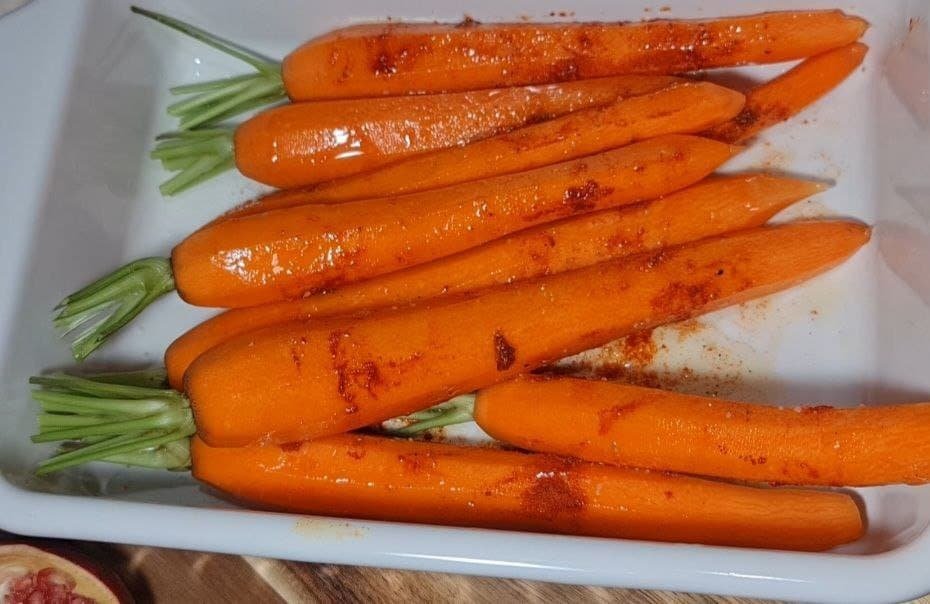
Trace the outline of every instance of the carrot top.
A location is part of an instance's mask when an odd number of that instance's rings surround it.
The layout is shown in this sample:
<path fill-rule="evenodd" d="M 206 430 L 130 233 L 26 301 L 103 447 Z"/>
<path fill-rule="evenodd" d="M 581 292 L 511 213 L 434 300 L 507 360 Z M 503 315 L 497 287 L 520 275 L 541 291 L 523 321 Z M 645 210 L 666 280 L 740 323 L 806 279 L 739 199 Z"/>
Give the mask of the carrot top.
<path fill-rule="evenodd" d="M 264 57 L 253 51 L 245 49 L 197 27 L 166 15 L 131 5 L 131 11 L 169 27 L 248 64 L 254 68 L 255 73 L 170 88 L 172 95 L 186 97 L 166 108 L 168 114 L 179 119 L 179 130 L 183 131 L 221 122 L 235 116 L 259 107 L 287 100 L 281 73 L 281 63 Z"/>

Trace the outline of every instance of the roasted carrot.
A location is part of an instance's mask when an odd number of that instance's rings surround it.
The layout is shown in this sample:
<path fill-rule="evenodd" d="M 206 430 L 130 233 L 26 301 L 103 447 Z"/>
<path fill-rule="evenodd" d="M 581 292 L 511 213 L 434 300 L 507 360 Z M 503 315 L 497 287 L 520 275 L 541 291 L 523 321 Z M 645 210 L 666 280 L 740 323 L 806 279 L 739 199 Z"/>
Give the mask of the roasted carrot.
<path fill-rule="evenodd" d="M 296 319 L 310 319 L 459 294 L 490 286 L 561 272 L 636 253 L 675 245 L 722 233 L 761 225 L 784 207 L 823 189 L 815 182 L 759 174 L 710 178 L 677 193 L 637 206 L 592 213 L 529 229 L 452 256 L 299 300 L 230 310 L 201 323 L 174 341 L 166 352 L 165 359 L 170 385 L 180 390 L 184 372 L 195 358 L 213 346 L 243 332 Z"/>
<path fill-rule="evenodd" d="M 862 19 L 834 11 L 768 13 L 703 21 L 656 21 L 637 23 L 586 23 L 552 24 L 525 23 L 448 25 L 389 23 L 347 27 L 312 40 L 287 56 L 282 64 L 283 83 L 292 99 L 337 98 L 474 89 L 521 84 L 544 83 L 627 73 L 675 73 L 752 63 L 771 63 L 799 59 L 856 41 L 868 26 Z"/>
<path fill-rule="evenodd" d="M 309 293 L 408 267 L 467 249 L 515 231 L 576 214 L 643 201 L 677 190 L 700 180 L 732 155 L 735 148 L 717 142 L 686 135 L 667 135 L 597 155 L 521 173 L 398 197 L 334 204 L 308 204 L 224 221 L 197 231 L 173 249 L 172 259 L 178 290 L 188 303 L 205 306 L 239 307 L 301 297 Z"/>
<path fill-rule="evenodd" d="M 249 505 L 293 512 L 374 519 L 662 541 L 814 551 L 827 549 L 859 539 L 864 529 L 857 503 L 848 494 L 790 489 L 764 489 L 503 450 L 391 439 L 358 435 L 342 435 L 286 447 L 212 448 L 196 438 L 192 444 L 193 476 Z"/>
<path fill-rule="evenodd" d="M 635 23 L 614 22 L 588 23 L 506 23 L 482 24 L 469 20 L 459 25 L 393 22 L 357 25 L 339 29 L 311 40 L 294 51 L 280 64 L 230 44 L 209 33 L 166 16 L 133 7 L 138 12 L 242 60 L 255 68 L 255 74 L 174 88 L 173 93 L 194 95 L 169 107 L 169 113 L 180 117 L 182 128 L 206 124 L 288 96 L 294 101 L 355 98 L 486 89 L 514 85 L 537 84 L 631 73 L 666 74 L 753 63 L 771 63 L 804 58 L 857 41 L 868 26 L 862 19 L 836 11 L 803 11 L 767 13 L 701 21 L 665 20 Z"/>
<path fill-rule="evenodd" d="M 747 92 L 745 108 L 730 121 L 710 129 L 705 135 L 726 142 L 740 142 L 753 136 L 762 130 L 790 118 L 835 88 L 860 65 L 868 49 L 866 45 L 857 42 L 806 59 L 782 75 Z"/>
<path fill-rule="evenodd" d="M 423 408 L 461 393 L 470 392 L 641 329 L 689 317 L 793 286 L 843 261 L 868 240 L 869 229 L 853 222 L 798 223 L 752 230 L 488 290 L 464 300 L 417 307 L 329 326 L 300 321 L 274 326 L 237 336 L 203 353 L 190 366 L 184 378 L 201 437 L 212 446 L 238 446 L 261 442 L 290 442 L 344 432 Z"/>
<path fill-rule="evenodd" d="M 683 82 L 653 93 L 622 99 L 607 106 L 577 111 L 558 118 L 469 144 L 423 154 L 381 168 L 303 189 L 280 191 L 263 197 L 221 216 L 220 220 L 303 204 L 337 202 L 404 194 L 528 170 L 616 148 L 632 142 L 665 134 L 699 132 L 709 125 L 722 123 L 734 117 L 743 106 L 744 98 L 737 92 L 704 82 Z"/>
<path fill-rule="evenodd" d="M 603 106 L 619 99 L 655 91 L 682 80 L 673 77 L 632 75 L 532 87 L 520 87 L 446 94 L 291 104 L 268 110 L 246 121 L 234 130 L 198 130 L 167 135 L 151 154 L 170 168 L 180 172 L 163 186 L 163 194 L 174 194 L 235 165 L 244 175 L 263 183 L 283 188 L 309 185 L 373 169 L 423 152 L 456 146 L 581 109 Z"/>
<path fill-rule="evenodd" d="M 870 486 L 899 483 L 924 484 L 930 480 L 930 403 L 840 409 L 824 406 L 784 408 L 700 397 L 615 383 L 567 378 L 549 379 L 535 376 L 519 378 L 481 391 L 476 398 L 474 416 L 481 428 L 496 439 L 531 450 L 576 456 L 587 460 L 731 479 L 801 485 Z"/>

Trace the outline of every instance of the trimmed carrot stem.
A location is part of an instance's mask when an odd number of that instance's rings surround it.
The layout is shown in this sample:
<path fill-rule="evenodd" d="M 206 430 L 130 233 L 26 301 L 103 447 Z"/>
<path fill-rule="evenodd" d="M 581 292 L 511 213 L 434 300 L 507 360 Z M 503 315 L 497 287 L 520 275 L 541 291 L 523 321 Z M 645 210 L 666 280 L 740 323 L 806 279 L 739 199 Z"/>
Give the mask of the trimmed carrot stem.
<path fill-rule="evenodd" d="M 152 302 L 176 288 L 169 259 L 162 258 L 148 258 L 129 263 L 63 299 L 54 310 L 53 324 L 60 333 L 72 339 L 71 350 L 75 359 L 83 360 L 111 335 L 127 324 Z"/>
<path fill-rule="evenodd" d="M 226 41 L 202 29 L 160 13 L 132 6 L 131 12 L 148 18 L 195 39 L 223 53 L 243 61 L 255 69 L 255 73 L 188 85 L 172 87 L 171 92 L 175 95 L 183 95 L 187 97 L 169 106 L 166 113 L 179 119 L 179 130 L 188 130 L 218 123 L 256 108 L 279 102 L 287 99 L 282 78 L 280 63 L 263 57 L 253 52 Z"/>

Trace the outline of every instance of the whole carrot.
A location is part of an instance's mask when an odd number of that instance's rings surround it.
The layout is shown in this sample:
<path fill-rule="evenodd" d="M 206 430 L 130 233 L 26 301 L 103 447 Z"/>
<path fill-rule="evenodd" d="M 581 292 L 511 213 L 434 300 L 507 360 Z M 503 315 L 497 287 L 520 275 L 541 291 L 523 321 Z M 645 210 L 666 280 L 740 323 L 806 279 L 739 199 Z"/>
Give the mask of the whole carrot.
<path fill-rule="evenodd" d="M 71 352 L 82 359 L 158 297 L 174 289 L 189 303 L 202 306 L 240 307 L 302 297 L 321 290 L 401 269 L 452 254 L 525 228 L 577 214 L 629 204 L 659 196 L 697 182 L 730 157 L 735 149 L 729 145 L 693 136 L 671 135 L 644 141 L 606 153 L 522 173 L 398 197 L 337 204 L 308 204 L 214 223 L 196 231 L 173 249 L 171 259 L 153 258 L 132 262 L 64 299 L 57 308 L 56 327 L 77 333 Z"/>
<path fill-rule="evenodd" d="M 164 195 L 176 194 L 234 166 L 247 177 L 277 187 L 305 186 L 366 171 L 424 152 L 456 146 L 581 109 L 603 106 L 618 99 L 659 90 L 681 80 L 675 77 L 630 75 L 542 86 L 506 88 L 447 94 L 291 104 L 267 110 L 233 129 L 195 130 L 164 135 L 151 155 L 178 174 L 161 186 Z"/>
<path fill-rule="evenodd" d="M 723 141 L 736 143 L 746 140 L 766 128 L 790 118 L 835 88 L 860 65 L 868 50 L 866 44 L 854 43 L 806 59 L 782 75 L 747 92 L 745 108 L 731 120 L 707 131 L 704 135 Z"/>
<path fill-rule="evenodd" d="M 184 377 L 201 438 L 212 446 L 240 446 L 260 442 L 290 442 L 349 431 L 429 406 L 453 396 L 503 381 L 564 357 L 603 344 L 634 331 L 689 317 L 793 286 L 843 261 L 868 240 L 869 229 L 851 222 L 819 222 L 756 229 L 487 290 L 468 299 L 412 308 L 328 325 L 297 321 L 243 334 L 210 349 L 192 363 Z"/>
<path fill-rule="evenodd" d="M 553 82 L 626 73 L 675 73 L 753 63 L 770 63 L 799 59 L 856 41 L 868 26 L 863 20 L 835 11 L 766 13 L 701 21 L 656 21 L 636 23 L 590 23 L 544 24 L 532 23 L 474 24 L 462 28 L 439 24 L 390 23 L 354 26 L 335 31 L 305 44 L 286 57 L 282 65 L 283 80 L 291 98 L 353 97 L 418 92 L 476 89 L 504 85 Z"/>
<path fill-rule="evenodd" d="M 733 118 L 743 106 L 743 97 L 734 91 L 704 82 L 683 82 L 655 92 L 619 100 L 607 106 L 581 110 L 551 120 L 471 143 L 420 155 L 370 171 L 303 189 L 279 191 L 244 205 L 218 218 L 220 220 L 308 203 L 327 203 L 388 196 L 433 189 L 505 174 L 515 173 L 620 147 L 631 142 L 666 134 L 699 132 L 709 125 L 719 124 Z"/>
<path fill-rule="evenodd" d="M 686 189 L 641 205 L 588 214 L 525 230 L 455 255 L 298 300 L 229 310 L 198 325 L 175 340 L 166 351 L 165 360 L 169 382 L 174 388 L 182 389 L 184 372 L 195 358 L 210 348 L 236 335 L 262 327 L 299 319 L 312 319 L 456 295 L 494 285 L 562 272 L 637 253 L 675 245 L 722 233 L 761 225 L 783 208 L 821 190 L 822 186 L 814 182 L 761 174 L 709 178 Z"/>
<path fill-rule="evenodd" d="M 339 29 L 311 40 L 294 51 L 280 64 L 226 42 L 209 33 L 172 18 L 133 7 L 135 11 L 200 40 L 255 67 L 254 74 L 174 88 L 173 93 L 190 96 L 169 108 L 169 112 L 181 118 L 181 127 L 203 125 L 287 96 L 294 101 L 354 98 L 485 89 L 506 86 L 544 83 L 631 73 L 665 74 L 752 63 L 769 63 L 800 59 L 854 42 L 864 33 L 867 25 L 862 19 L 836 11 L 803 11 L 767 13 L 698 21 L 665 20 L 635 23 L 613 22 L 591 23 L 504 23 L 482 24 L 469 20 L 459 25 L 393 22 L 356 25 Z"/>
<path fill-rule="evenodd" d="M 481 391 L 476 398 L 474 417 L 483 430 L 495 438 L 531 450 L 577 456 L 588 460 L 731 479 L 803 485 L 868 486 L 899 483 L 922 484 L 930 482 L 930 404 L 924 403 L 843 409 L 821 406 L 784 408 L 707 398 L 607 382 L 528 376 Z"/>
<path fill-rule="evenodd" d="M 818 551 L 858 539 L 864 528 L 856 502 L 847 494 L 785 489 L 764 489 L 509 451 L 353 435 L 340 435 L 289 447 L 213 448 L 194 438 L 191 454 L 194 477 L 249 505 L 293 512 L 361 518 L 677 542 Z"/>

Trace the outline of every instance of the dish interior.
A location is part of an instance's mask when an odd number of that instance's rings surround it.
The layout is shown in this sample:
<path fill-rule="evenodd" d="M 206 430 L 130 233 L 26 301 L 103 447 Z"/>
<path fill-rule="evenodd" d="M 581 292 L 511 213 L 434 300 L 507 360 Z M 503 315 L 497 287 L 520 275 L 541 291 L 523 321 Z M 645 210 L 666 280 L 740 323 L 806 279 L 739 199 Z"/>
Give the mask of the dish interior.
<path fill-rule="evenodd" d="M 807 285 L 740 308 L 726 309 L 687 325 L 657 330 L 652 337 L 658 349 L 647 367 L 632 367 L 635 373 L 685 391 L 791 406 L 810 403 L 867 405 L 930 400 L 930 372 L 926 364 L 930 328 L 930 198 L 927 4 L 902 1 L 838 6 L 872 22 L 864 41 L 872 48 L 862 68 L 827 99 L 756 140 L 727 170 L 765 169 L 821 178 L 834 184 L 830 190 L 786 211 L 780 218 L 850 216 L 875 225 L 873 241 L 850 262 Z M 124 469 L 101 464 L 66 472 L 44 481 L 31 477 L 31 470 L 51 449 L 30 444 L 36 410 L 28 395 L 27 377 L 44 369 L 74 368 L 66 347 L 50 328 L 51 307 L 64 295 L 119 264 L 138 257 L 169 254 L 172 245 L 197 226 L 264 189 L 232 173 L 176 198 L 161 199 L 156 185 L 167 176 L 147 156 L 154 135 L 171 127 L 162 110 L 169 101 L 168 86 L 243 72 L 243 65 L 130 13 L 123 1 L 97 0 L 83 6 L 83 24 L 72 60 L 56 138 L 46 159 L 45 189 L 37 198 L 16 200 L 31 207 L 4 227 L 30 233 L 24 263 L 3 273 L 13 308 L 4 330 L 0 366 L 0 470 L 4 479 L 24 489 L 186 506 L 227 506 L 183 474 Z M 312 3 L 284 0 L 273 3 L 227 2 L 184 3 L 179 0 L 146 4 L 274 57 L 282 57 L 305 38 L 348 23 L 383 18 L 457 21 L 464 17 L 457 1 L 434 2 L 430 13 L 416 0 L 394 0 L 389 10 L 374 0 L 331 5 L 323 15 Z M 708 17 L 742 12 L 838 5 L 812 1 L 759 2 L 738 9 L 728 2 L 678 2 L 671 8 L 582 0 L 545 10 L 530 0 L 505 3 L 481 0 L 469 3 L 468 15 L 478 20 L 595 20 Z M 172 338 L 214 312 L 185 306 L 176 296 L 166 296 L 94 356 L 87 369 L 156 366 Z M 843 551 L 862 554 L 893 550 L 916 538 L 930 523 L 930 488 L 889 487 L 859 490 L 868 511 L 869 535 Z M 786 69 L 786 65 L 712 72 L 709 79 L 735 83 L 767 78 Z M 623 364 L 622 345 L 587 354 L 588 361 Z M 473 426 L 447 431 L 448 436 L 482 439 Z"/>

